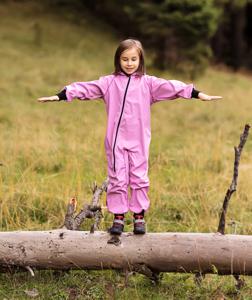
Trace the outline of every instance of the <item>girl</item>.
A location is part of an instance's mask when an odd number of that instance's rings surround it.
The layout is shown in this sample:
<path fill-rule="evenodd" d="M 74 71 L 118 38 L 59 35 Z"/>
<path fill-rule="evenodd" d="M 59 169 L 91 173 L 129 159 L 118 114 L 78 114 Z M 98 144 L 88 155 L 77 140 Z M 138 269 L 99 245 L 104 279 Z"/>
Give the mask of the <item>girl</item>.
<path fill-rule="evenodd" d="M 149 209 L 148 187 L 149 189 L 148 167 L 149 147 L 151 138 L 150 123 L 150 106 L 155 103 L 164 100 L 172 100 L 180 97 L 188 99 L 194 98 L 198 98 L 202 100 L 211 100 L 220 99 L 220 96 L 210 96 L 198 91 L 194 89 L 193 84 L 186 84 L 182 82 L 174 80 L 166 80 L 145 74 L 144 52 L 140 41 L 132 39 L 128 39 L 121 42 L 115 52 L 114 61 L 115 70 L 113 74 L 101 77 L 97 80 L 86 82 L 76 82 L 66 86 L 61 92 L 54 96 L 38 98 L 38 102 L 47 102 L 64 100 L 69 102 L 76 98 L 80 100 L 87 100 L 103 98 L 106 106 L 107 116 L 107 128 L 105 140 L 105 145 L 108 167 L 109 184 L 107 190 L 107 207 L 110 212 L 114 214 L 114 220 L 109 232 L 112 234 L 121 234 L 124 228 L 124 214 L 131 210 L 134 214 L 134 234 L 145 234 L 145 228 L 144 213 Z M 128 196 L 128 186 L 130 187 L 131 192 Z"/>

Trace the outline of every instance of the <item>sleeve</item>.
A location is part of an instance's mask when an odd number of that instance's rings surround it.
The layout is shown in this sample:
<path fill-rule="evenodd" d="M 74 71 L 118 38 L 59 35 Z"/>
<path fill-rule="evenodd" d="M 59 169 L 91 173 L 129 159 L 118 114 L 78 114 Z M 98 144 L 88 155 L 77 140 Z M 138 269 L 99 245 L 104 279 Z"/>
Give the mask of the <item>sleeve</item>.
<path fill-rule="evenodd" d="M 56 94 L 59 98 L 60 102 L 62 100 L 67 100 L 66 93 L 66 88 L 64 88 L 64 89 L 57 94 Z"/>
<path fill-rule="evenodd" d="M 108 77 L 110 76 L 104 76 L 102 77 L 101 77 L 97 80 L 85 82 L 75 82 L 65 87 L 66 99 L 69 102 L 76 98 L 80 100 L 88 100 L 100 98 L 104 98 L 105 95 L 108 88 Z"/>
<path fill-rule="evenodd" d="M 150 76 L 149 79 L 150 93 L 151 91 L 152 100 L 151 104 L 164 100 L 171 100 L 179 98 L 191 99 L 192 97 L 192 92 L 194 87 L 193 84 L 187 84 L 183 82 L 175 80 L 168 80 L 160 78 L 158 78 L 154 76 Z"/>
<path fill-rule="evenodd" d="M 201 92 L 193 88 L 191 96 L 191 98 L 199 98 L 199 93 Z"/>

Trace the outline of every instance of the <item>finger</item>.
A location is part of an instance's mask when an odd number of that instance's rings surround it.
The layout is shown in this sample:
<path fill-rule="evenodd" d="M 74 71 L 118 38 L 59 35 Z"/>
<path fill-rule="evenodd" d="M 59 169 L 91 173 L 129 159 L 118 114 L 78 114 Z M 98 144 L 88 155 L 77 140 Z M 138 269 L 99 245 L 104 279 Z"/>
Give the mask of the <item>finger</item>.
<path fill-rule="evenodd" d="M 223 98 L 220 96 L 210 96 L 208 97 L 203 98 L 205 99 L 201 99 L 204 101 L 213 101 L 218 100 Z"/>
<path fill-rule="evenodd" d="M 222 96 L 211 96 L 211 99 L 214 100 L 222 99 Z"/>
<path fill-rule="evenodd" d="M 38 98 L 37 101 L 40 102 L 45 102 L 50 101 L 46 98 Z"/>
<path fill-rule="evenodd" d="M 211 99 L 211 97 L 209 96 L 207 97 L 206 95 L 204 98 L 200 98 L 200 100 L 205 101 L 210 101 Z"/>
<path fill-rule="evenodd" d="M 58 98 L 57 98 L 53 96 L 54 97 L 43 97 L 36 99 L 40 102 L 45 102 L 54 101 L 58 101 Z"/>

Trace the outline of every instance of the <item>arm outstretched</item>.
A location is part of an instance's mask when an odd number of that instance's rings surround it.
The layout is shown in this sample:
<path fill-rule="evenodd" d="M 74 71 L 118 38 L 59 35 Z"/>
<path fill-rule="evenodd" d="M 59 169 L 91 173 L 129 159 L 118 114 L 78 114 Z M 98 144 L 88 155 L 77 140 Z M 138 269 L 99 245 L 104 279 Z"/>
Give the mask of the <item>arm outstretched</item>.
<path fill-rule="evenodd" d="M 107 76 L 103 76 L 96 80 L 84 82 L 74 82 L 66 86 L 65 87 L 62 91 L 57 94 L 53 96 L 45 97 L 43 97 L 36 99 L 40 102 L 50 102 L 64 100 L 68 101 L 72 101 L 73 99 L 86 100 L 96 99 L 100 98 L 104 98 L 105 95 L 112 77 L 113 76 L 109 75 Z"/>

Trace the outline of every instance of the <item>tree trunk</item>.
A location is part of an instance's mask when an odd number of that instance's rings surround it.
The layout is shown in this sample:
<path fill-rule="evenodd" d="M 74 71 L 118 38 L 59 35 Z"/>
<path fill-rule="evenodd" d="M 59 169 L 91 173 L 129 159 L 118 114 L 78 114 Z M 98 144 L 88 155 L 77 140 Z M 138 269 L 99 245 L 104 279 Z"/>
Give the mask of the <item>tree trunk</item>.
<path fill-rule="evenodd" d="M 231 44 L 232 56 L 233 66 L 235 70 L 238 70 L 242 65 L 244 57 L 245 41 L 244 33 L 245 25 L 245 6 L 241 7 L 233 7 L 233 10 L 231 16 L 231 30 L 232 28 Z"/>
<path fill-rule="evenodd" d="M 141 265 L 154 272 L 181 272 L 231 274 L 241 274 L 252 275 L 252 236 L 244 235 L 223 235 L 211 233 L 148 233 L 143 236 L 138 236 L 131 233 L 124 233 L 118 240 L 114 239 L 115 244 L 107 232 L 96 232 L 92 234 L 88 232 L 67 230 L 38 231 L 0 232 L 0 266 L 1 270 L 11 269 L 17 267 L 35 267 L 39 269 L 120 269 L 137 270 Z"/>

